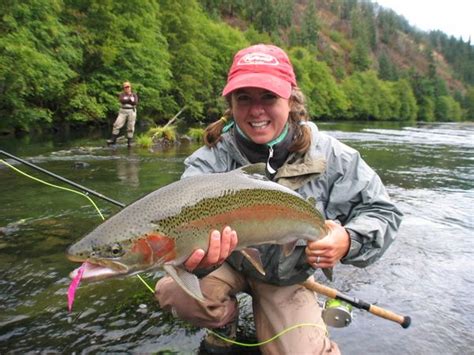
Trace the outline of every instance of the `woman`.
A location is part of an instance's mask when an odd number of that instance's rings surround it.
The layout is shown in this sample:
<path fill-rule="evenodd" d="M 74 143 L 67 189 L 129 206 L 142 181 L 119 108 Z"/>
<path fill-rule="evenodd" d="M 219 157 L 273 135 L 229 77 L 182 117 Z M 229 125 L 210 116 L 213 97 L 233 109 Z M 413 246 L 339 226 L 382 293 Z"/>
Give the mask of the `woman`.
<path fill-rule="evenodd" d="M 121 128 L 127 123 L 127 146 L 131 147 L 135 126 L 137 114 L 136 113 L 136 109 L 138 102 L 138 98 L 137 94 L 132 92 L 131 82 L 127 81 L 123 83 L 123 91 L 118 98 L 121 106 L 117 117 L 113 125 L 112 136 L 111 138 L 107 140 L 107 144 L 110 145 L 115 144 L 118 137 L 120 133 Z"/>
<path fill-rule="evenodd" d="M 339 262 L 364 267 L 379 258 L 392 241 L 401 221 L 401 213 L 391 202 L 378 176 L 361 158 L 357 151 L 318 131 L 317 126 L 309 122 L 302 93 L 298 88 L 290 60 L 283 50 L 271 45 L 256 45 L 241 50 L 235 55 L 223 93 L 229 105 L 229 109 L 223 118 L 208 127 L 205 138 L 206 144 L 185 160 L 186 169 L 183 176 L 229 171 L 249 163 L 266 162 L 267 171 L 274 181 L 294 189 L 304 197 L 315 197 L 317 207 L 325 216 L 331 233 L 319 241 L 297 244 L 296 251 L 286 258 L 278 245 L 258 246 L 266 273 L 264 277 L 236 253 L 231 254 L 239 238 L 229 225 L 221 232 L 211 231 L 208 251 L 196 250 L 185 263 L 186 268 L 201 276 L 200 283 L 206 302 L 200 303 L 189 296 L 169 277 L 162 278 L 156 285 L 156 296 L 162 307 L 198 326 L 212 328 L 229 327 L 238 316 L 238 306 L 235 295 L 239 292 L 248 292 L 252 297 L 256 331 L 259 341 L 263 341 L 296 324 L 311 323 L 318 326 L 299 327 L 260 347 L 262 352 L 272 354 L 340 352 L 338 347 L 327 338 L 320 308 L 314 293 L 299 285 L 320 268 L 331 268 Z M 222 345 L 210 336 L 207 345 Z"/>

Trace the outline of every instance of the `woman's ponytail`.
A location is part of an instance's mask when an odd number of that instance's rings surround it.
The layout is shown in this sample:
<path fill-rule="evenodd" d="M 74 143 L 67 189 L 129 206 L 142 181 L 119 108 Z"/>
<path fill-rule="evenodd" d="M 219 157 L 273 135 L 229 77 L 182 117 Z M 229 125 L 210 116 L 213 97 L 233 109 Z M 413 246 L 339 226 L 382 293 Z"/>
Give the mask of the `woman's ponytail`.
<path fill-rule="evenodd" d="M 224 113 L 222 117 L 218 120 L 208 125 L 205 130 L 204 135 L 204 143 L 209 147 L 213 147 L 219 142 L 221 138 L 221 134 L 224 127 L 231 117 L 231 110 L 227 109 Z"/>
<path fill-rule="evenodd" d="M 294 128 L 295 132 L 295 138 L 293 143 L 290 148 L 290 151 L 295 152 L 303 153 L 307 151 L 311 144 L 311 131 L 307 124 L 309 117 L 308 113 L 305 106 L 305 99 L 304 95 L 301 90 L 297 87 L 293 87 L 291 95 L 289 99 L 290 111 L 289 116 L 289 120 Z"/>

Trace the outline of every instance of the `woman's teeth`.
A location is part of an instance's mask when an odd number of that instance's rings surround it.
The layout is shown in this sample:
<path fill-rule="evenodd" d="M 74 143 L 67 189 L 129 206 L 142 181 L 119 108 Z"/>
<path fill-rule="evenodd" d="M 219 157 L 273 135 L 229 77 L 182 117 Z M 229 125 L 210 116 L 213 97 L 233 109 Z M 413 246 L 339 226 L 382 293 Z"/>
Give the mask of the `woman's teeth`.
<path fill-rule="evenodd" d="M 252 127 L 253 128 L 262 129 L 268 126 L 269 122 L 267 121 L 261 121 L 259 122 L 250 122 L 250 124 Z"/>

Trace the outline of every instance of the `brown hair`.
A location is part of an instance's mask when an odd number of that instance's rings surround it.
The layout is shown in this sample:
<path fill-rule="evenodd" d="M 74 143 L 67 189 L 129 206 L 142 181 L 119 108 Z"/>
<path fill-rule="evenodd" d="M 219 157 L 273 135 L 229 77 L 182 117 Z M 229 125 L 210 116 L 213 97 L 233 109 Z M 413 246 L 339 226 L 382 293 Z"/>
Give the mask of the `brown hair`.
<path fill-rule="evenodd" d="M 309 119 L 305 104 L 305 99 L 304 95 L 299 88 L 293 86 L 289 102 L 290 109 L 289 118 L 289 122 L 294 129 L 295 139 L 290 149 L 291 152 L 296 152 L 303 153 L 307 151 L 311 144 L 311 132 L 309 127 L 305 124 Z M 208 125 L 205 130 L 204 135 L 204 141 L 207 147 L 214 147 L 221 139 L 221 134 L 224 127 L 232 118 L 232 112 L 230 106 L 230 94 L 226 97 L 229 107 L 220 119 Z"/>

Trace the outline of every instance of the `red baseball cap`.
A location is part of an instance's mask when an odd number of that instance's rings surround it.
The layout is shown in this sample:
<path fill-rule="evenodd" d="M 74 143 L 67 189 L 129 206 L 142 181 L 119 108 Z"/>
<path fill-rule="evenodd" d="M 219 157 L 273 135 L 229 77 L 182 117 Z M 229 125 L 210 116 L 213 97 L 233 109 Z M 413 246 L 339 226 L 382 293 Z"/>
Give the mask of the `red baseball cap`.
<path fill-rule="evenodd" d="M 235 56 L 231 67 L 228 74 L 227 83 L 223 90 L 222 97 L 237 89 L 247 87 L 253 87 L 265 89 L 273 92 L 284 99 L 288 99 L 291 94 L 291 89 L 297 85 L 295 76 L 292 65 L 286 53 L 279 47 L 272 45 L 258 44 L 246 48 L 239 51 Z"/>

